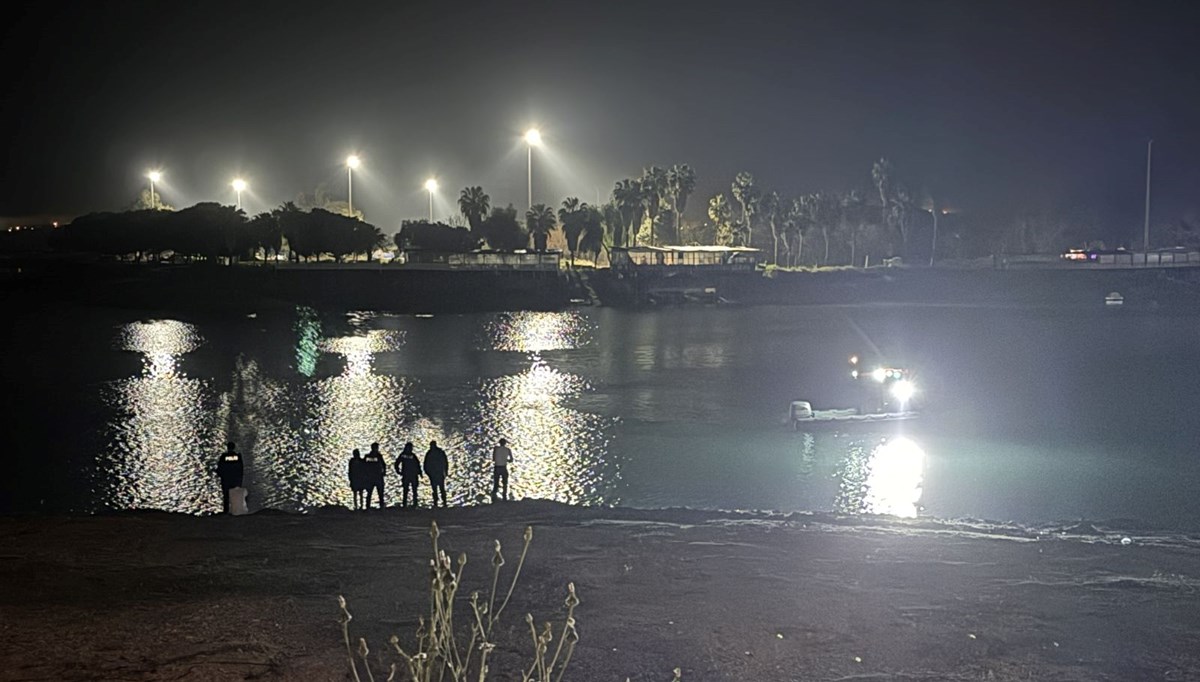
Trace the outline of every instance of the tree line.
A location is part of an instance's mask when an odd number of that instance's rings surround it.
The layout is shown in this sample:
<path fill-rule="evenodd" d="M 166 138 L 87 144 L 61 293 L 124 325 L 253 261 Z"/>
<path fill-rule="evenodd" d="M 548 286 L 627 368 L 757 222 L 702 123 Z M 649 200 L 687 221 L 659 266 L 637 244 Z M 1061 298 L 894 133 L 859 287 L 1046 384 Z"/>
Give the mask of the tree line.
<path fill-rule="evenodd" d="M 569 196 L 556 207 L 537 203 L 522 215 L 511 204 L 497 208 L 481 186 L 463 187 L 457 201 L 460 217 L 451 223 L 406 220 L 392 239 L 397 249 L 463 252 L 479 249 L 547 251 L 552 237 L 565 247 L 573 264 L 578 256 L 596 262 L 603 251 L 615 247 L 675 244 L 746 246 L 763 250 L 766 262 L 782 267 L 843 265 L 864 266 L 898 254 L 908 259 L 973 258 L 995 254 L 1056 253 L 1069 246 L 1104 247 L 1090 238 L 1099 218 L 1092 211 L 1023 211 L 1002 215 L 962 215 L 948 211 L 938 197 L 927 190 L 914 192 L 885 157 L 872 164 L 869 187 L 842 192 L 819 192 L 791 195 L 761 186 L 750 172 L 737 173 L 728 189 L 710 197 L 701 221 L 682 219 L 698 183 L 696 173 L 686 164 L 646 167 L 639 176 L 617 180 L 606 204 L 592 205 Z M 358 215 L 347 216 L 348 206 L 320 188 L 272 211 L 249 217 L 233 207 L 206 202 L 181 210 L 137 208 L 121 213 L 95 213 L 73 220 L 58 240 L 63 248 L 142 257 L 167 251 L 192 259 L 222 259 L 230 262 L 255 254 L 276 255 L 286 246 L 291 258 L 308 260 L 328 255 L 340 260 L 364 255 L 369 260 L 375 250 L 388 245 L 386 235 Z M 1200 241 L 1192 220 L 1153 233 L 1185 245 Z"/>
<path fill-rule="evenodd" d="M 378 228 L 366 222 L 318 208 L 304 212 L 291 201 L 272 211 L 249 217 L 240 209 L 205 201 L 180 211 L 143 209 L 118 213 L 108 212 L 93 213 L 77 218 L 64 228 L 59 245 L 61 249 L 92 252 L 115 256 L 135 256 L 139 261 L 168 252 L 182 258 L 232 263 L 259 253 L 271 256 L 281 253 L 285 239 L 292 258 L 307 260 L 328 254 L 340 260 L 364 254 L 368 260 L 385 239 Z"/>

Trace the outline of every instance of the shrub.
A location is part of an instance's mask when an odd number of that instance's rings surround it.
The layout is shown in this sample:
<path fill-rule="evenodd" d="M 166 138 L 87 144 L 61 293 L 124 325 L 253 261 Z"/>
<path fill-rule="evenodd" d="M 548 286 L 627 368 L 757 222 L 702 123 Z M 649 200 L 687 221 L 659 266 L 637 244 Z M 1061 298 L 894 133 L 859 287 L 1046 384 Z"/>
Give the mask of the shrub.
<path fill-rule="evenodd" d="M 390 637 L 390 644 L 399 661 L 389 667 L 387 680 L 407 679 L 417 682 L 448 679 L 457 682 L 486 680 L 489 672 L 488 657 L 494 649 L 493 630 L 509 601 L 520 575 L 532 538 L 532 527 L 526 527 L 522 550 L 510 583 L 498 608 L 496 602 L 501 570 L 505 562 L 500 543 L 496 541 L 492 561 L 493 572 L 491 590 L 485 603 L 477 591 L 470 594 L 469 639 L 463 644 L 464 629 L 454 624 L 454 608 L 467 559 L 466 553 L 460 554 L 455 565 L 439 546 L 439 530 L 435 521 L 430 530 L 433 557 L 430 563 L 430 608 L 428 618 L 420 617 L 414 649 L 403 648 L 397 635 Z M 526 614 L 533 647 L 533 658 L 528 668 L 521 671 L 521 682 L 557 682 L 562 679 L 579 638 L 575 625 L 574 610 L 579 603 L 574 585 L 570 582 L 565 602 L 566 614 L 555 645 L 554 624 L 545 621 L 540 633 L 531 614 Z M 352 619 L 344 596 L 339 596 L 342 631 L 352 675 L 357 682 L 363 682 L 360 669 L 371 682 L 375 680 L 368 657 L 370 651 L 364 638 L 359 638 L 357 650 L 352 646 L 349 624 Z"/>

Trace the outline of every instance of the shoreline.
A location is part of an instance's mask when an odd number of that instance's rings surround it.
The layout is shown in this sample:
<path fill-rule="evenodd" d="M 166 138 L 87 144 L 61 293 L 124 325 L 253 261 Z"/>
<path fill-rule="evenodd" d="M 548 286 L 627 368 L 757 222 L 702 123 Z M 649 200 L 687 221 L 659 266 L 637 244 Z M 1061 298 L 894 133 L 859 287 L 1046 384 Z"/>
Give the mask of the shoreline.
<path fill-rule="evenodd" d="M 428 608 L 429 523 L 436 518 L 448 554 L 468 553 L 464 592 L 487 589 L 493 539 L 500 539 L 509 562 L 514 562 L 525 524 L 535 528 L 529 556 L 498 636 L 491 679 L 511 679 L 511 671 L 528 660 L 527 611 L 538 620 L 559 619 L 567 582 L 575 582 L 582 602 L 576 613 L 581 638 L 565 680 L 670 680 L 672 668 L 681 667 L 684 680 L 991 679 L 1191 679 L 1200 670 L 1200 545 L 1134 535 L 1129 542 L 1086 524 L 1053 532 L 1014 533 L 1015 527 L 882 517 L 577 507 L 527 500 L 481 507 L 356 512 L 333 508 L 300 515 L 268 510 L 242 517 L 201 517 L 159 512 L 122 512 L 97 516 L 0 517 L 0 572 L 11 589 L 0 596 L 3 679 L 349 679 L 335 598 L 344 593 L 353 614 L 352 637 L 365 636 L 377 656 L 393 632 L 411 644 L 417 615 Z"/>
<path fill-rule="evenodd" d="M 254 266 L 176 265 L 54 262 L 34 263 L 0 285 L 0 295 L 11 303 L 54 301 L 78 305 L 176 311 L 242 314 L 304 305 L 325 309 L 373 309 L 405 314 L 564 310 L 582 304 L 651 310 L 689 305 L 923 305 L 1104 310 L 1106 295 L 1115 291 L 1124 295 L 1123 311 L 1192 311 L 1200 300 L 1200 268 L 1127 270 L 906 268 L 835 269 L 811 272 L 770 272 L 766 271 L 639 273 L 633 277 L 606 269 L 550 272 L 428 269 L 382 266 L 371 268 L 274 268 Z M 672 292 L 713 290 L 712 302 L 647 304 L 647 294 L 663 288 Z"/>

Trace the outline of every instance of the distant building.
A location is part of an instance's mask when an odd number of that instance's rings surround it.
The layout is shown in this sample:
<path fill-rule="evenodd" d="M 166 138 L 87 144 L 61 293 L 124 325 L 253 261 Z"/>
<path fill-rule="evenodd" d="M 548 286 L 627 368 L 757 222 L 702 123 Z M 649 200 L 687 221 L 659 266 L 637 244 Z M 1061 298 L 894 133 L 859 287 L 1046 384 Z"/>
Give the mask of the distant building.
<path fill-rule="evenodd" d="M 683 269 L 693 269 L 705 271 L 716 271 L 755 270 L 759 261 L 762 250 L 746 247 L 712 246 L 636 246 L 627 248 L 614 246 L 609 253 L 611 266 L 614 270 L 639 271 L 649 271 Z"/>

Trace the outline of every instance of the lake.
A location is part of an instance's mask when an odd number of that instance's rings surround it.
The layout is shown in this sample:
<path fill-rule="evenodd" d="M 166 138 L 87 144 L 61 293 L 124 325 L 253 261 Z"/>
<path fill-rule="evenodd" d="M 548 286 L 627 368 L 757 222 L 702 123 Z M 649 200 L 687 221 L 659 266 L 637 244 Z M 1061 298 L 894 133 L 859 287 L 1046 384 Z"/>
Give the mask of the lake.
<path fill-rule="evenodd" d="M 220 511 L 220 493 L 211 468 L 227 439 L 244 452 L 251 506 L 298 510 L 351 503 L 345 472 L 350 450 L 379 442 L 389 461 L 411 440 L 421 454 L 434 439 L 450 454 L 449 495 L 454 504 L 490 504 L 490 447 L 502 436 L 513 445 L 513 496 L 553 499 L 574 504 L 875 513 L 1036 523 L 1088 519 L 1188 530 L 1200 528 L 1199 373 L 1200 315 L 1125 311 L 926 306 L 684 307 L 645 311 L 590 307 L 557 312 L 398 316 L 376 311 L 318 311 L 303 307 L 249 317 L 190 316 L 60 305 L 14 318 L 3 338 L 5 409 L 11 420 L 8 474 L 0 482 L 0 509 L 8 512 L 95 511 L 146 508 L 200 514 Z M 789 401 L 805 398 L 819 408 L 857 405 L 862 387 L 849 376 L 851 354 L 908 368 L 915 378 L 920 419 L 902 424 L 795 432 L 786 422 Z M 389 504 L 398 501 L 399 478 L 389 475 Z"/>

